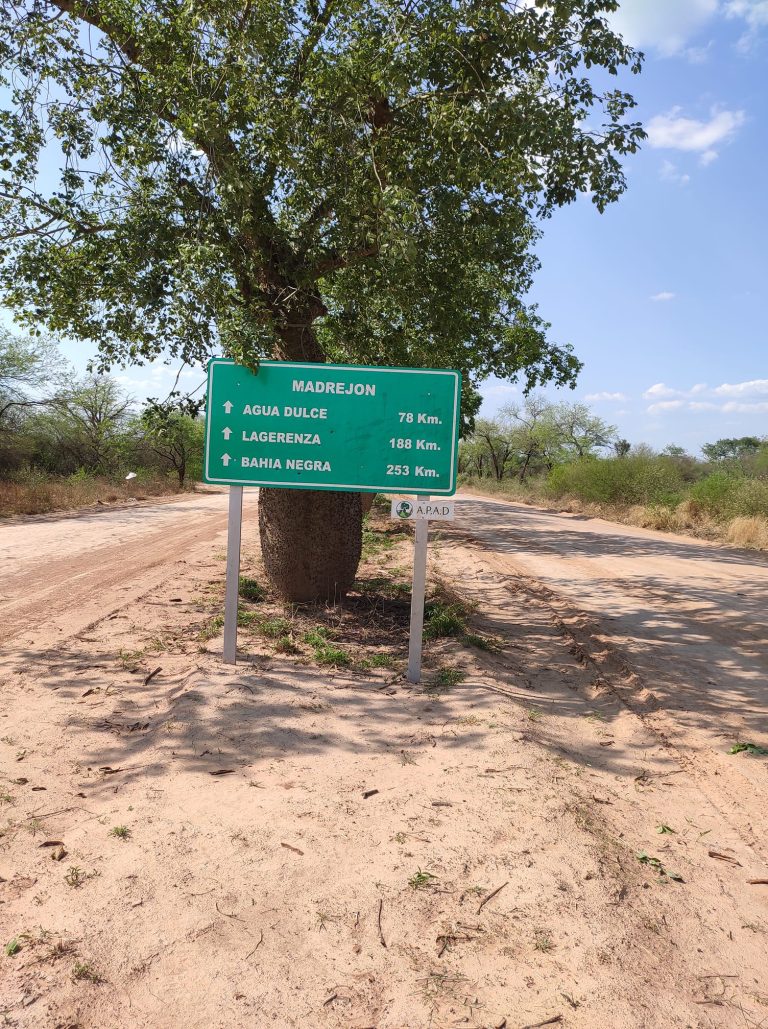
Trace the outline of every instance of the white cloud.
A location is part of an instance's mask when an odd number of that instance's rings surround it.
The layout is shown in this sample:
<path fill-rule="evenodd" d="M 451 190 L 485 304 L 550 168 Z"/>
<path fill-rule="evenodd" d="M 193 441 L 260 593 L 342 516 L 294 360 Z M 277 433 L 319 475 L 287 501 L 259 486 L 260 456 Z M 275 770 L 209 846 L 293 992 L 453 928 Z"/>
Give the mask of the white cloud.
<path fill-rule="evenodd" d="M 673 161 L 665 160 L 662 165 L 660 171 L 660 176 L 662 180 L 672 182 L 682 186 L 687 185 L 690 181 L 690 174 L 679 172 L 677 165 Z"/>
<path fill-rule="evenodd" d="M 702 164 L 709 164 L 719 155 L 716 146 L 730 142 L 746 120 L 746 112 L 739 110 L 734 111 L 712 108 L 708 122 L 682 116 L 680 107 L 674 107 L 669 112 L 652 117 L 647 124 L 649 146 L 659 149 L 673 149 L 688 152 L 700 152 Z"/>
<path fill-rule="evenodd" d="M 626 395 L 620 392 L 608 392 L 604 391 L 591 394 L 585 396 L 585 402 L 592 402 L 611 401 L 622 402 L 627 400 Z"/>
<path fill-rule="evenodd" d="M 768 412 L 768 402 L 752 403 L 746 403 L 730 402 L 723 405 L 722 410 L 728 413 L 764 413 Z"/>
<path fill-rule="evenodd" d="M 768 384 L 768 379 L 756 379 L 737 383 L 727 383 L 711 388 L 703 383 L 699 383 L 686 390 L 680 390 L 669 387 L 663 383 L 657 383 L 644 392 L 643 398 L 654 402 L 647 407 L 647 413 L 655 415 L 666 412 L 683 411 L 694 413 L 703 413 L 761 415 L 768 412 L 768 398 Z"/>
<path fill-rule="evenodd" d="M 760 29 L 768 26 L 768 0 L 728 0 L 725 7 L 725 13 L 728 18 L 743 18 L 747 24 L 747 31 L 739 41 L 738 46 L 742 51 L 749 51 Z"/>
<path fill-rule="evenodd" d="M 612 25 L 631 45 L 652 47 L 664 56 L 671 56 L 683 53 L 687 43 L 717 12 L 719 0 L 623 0 L 620 9 L 611 16 Z"/>
<path fill-rule="evenodd" d="M 667 302 L 673 300 L 676 296 L 675 292 L 663 291 L 651 296 L 650 300 L 654 302 Z"/>
<path fill-rule="evenodd" d="M 482 393 L 484 397 L 495 397 L 499 396 L 503 397 L 517 393 L 518 389 L 515 385 L 504 382 L 498 382 L 482 389 Z"/>
<path fill-rule="evenodd" d="M 644 399 L 654 399 L 672 397 L 680 395 L 680 391 L 671 388 L 662 383 L 657 383 L 652 386 L 642 394 Z"/>
<path fill-rule="evenodd" d="M 681 400 L 669 400 L 657 402 L 651 405 L 647 408 L 648 413 L 654 414 L 666 411 L 677 410 L 685 406 L 685 401 Z"/>
<path fill-rule="evenodd" d="M 725 383 L 715 388 L 713 392 L 720 396 L 740 397 L 745 396 L 768 395 L 768 379 L 757 379 L 733 384 Z"/>

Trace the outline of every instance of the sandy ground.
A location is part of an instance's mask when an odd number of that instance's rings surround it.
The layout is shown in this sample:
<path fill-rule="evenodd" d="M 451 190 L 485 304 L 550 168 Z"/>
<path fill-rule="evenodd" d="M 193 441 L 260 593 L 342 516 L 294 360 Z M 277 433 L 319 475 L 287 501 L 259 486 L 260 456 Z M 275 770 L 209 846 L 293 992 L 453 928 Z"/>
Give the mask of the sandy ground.
<path fill-rule="evenodd" d="M 226 496 L 211 494 L 168 504 L 0 527 L 0 944 L 18 941 L 16 954 L 0 953 L 0 1016 L 8 1026 L 106 1029 L 121 1027 L 524 1027 L 756 1027 L 768 1025 L 768 884 L 765 835 L 768 758 L 727 752 L 734 741 L 766 744 L 766 563 L 759 557 L 654 533 L 473 498 L 459 500 L 460 520 L 436 532 L 430 567 L 476 605 L 474 630 L 497 637 L 500 649 L 489 653 L 455 639 L 428 644 L 426 685 L 412 688 L 394 670 L 336 671 L 282 655 L 243 633 L 243 659 L 235 669 L 219 662 L 220 638 L 203 639 L 222 580 Z M 368 561 L 363 578 L 410 560 L 408 541 Z M 251 494 L 245 534 L 246 570 L 259 571 Z M 463 669 L 465 680 L 436 688 L 440 668 Z"/>

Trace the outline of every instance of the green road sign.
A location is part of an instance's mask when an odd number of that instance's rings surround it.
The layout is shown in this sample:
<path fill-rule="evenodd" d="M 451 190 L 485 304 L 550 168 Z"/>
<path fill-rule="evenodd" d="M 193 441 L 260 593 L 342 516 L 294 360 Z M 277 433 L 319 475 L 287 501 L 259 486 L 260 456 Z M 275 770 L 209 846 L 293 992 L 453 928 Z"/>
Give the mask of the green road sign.
<path fill-rule="evenodd" d="M 455 493 L 461 376 L 457 371 L 262 361 L 256 374 L 230 360 L 214 359 L 209 363 L 204 481 L 228 485 L 448 495 Z"/>

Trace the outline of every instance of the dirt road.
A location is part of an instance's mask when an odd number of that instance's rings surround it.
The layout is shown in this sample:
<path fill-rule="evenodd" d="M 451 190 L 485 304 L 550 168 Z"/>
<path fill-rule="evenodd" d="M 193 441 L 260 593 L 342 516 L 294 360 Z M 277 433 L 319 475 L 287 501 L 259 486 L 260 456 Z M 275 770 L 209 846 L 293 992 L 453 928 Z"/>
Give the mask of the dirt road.
<path fill-rule="evenodd" d="M 194 558 L 200 544 L 206 545 L 226 528 L 227 495 L 223 491 L 160 502 L 138 502 L 134 506 L 72 513 L 67 516 L 38 516 L 11 524 L 0 524 L 0 647 L 15 637 L 41 648 L 67 639 L 89 624 L 116 611 L 164 579 L 173 564 L 183 573 L 183 565 Z M 245 515 L 255 508 L 256 495 L 246 490 L 244 502 Z"/>
<path fill-rule="evenodd" d="M 569 514 L 552 513 L 521 505 L 475 497 L 463 497 L 457 502 L 458 526 L 480 540 L 495 568 L 513 577 L 526 576 L 531 595 L 548 604 L 569 627 L 577 644 L 605 671 L 624 700 L 676 749 L 680 759 L 696 773 L 706 774 L 724 809 L 743 811 L 742 798 L 765 794 L 768 783 L 765 765 L 743 763 L 737 767 L 724 752 L 724 740 L 768 745 L 768 555 L 729 548 L 692 539 Z M 755 811 L 743 812 L 748 827 Z"/>
<path fill-rule="evenodd" d="M 0 527 L 0 1023 L 25 1029 L 449 1029 L 491 1029 L 559 1025 L 566 1029 L 753 1029 L 768 1024 L 768 865 L 765 803 L 768 757 L 728 751 L 736 741 L 766 745 L 766 564 L 763 558 L 670 536 L 470 497 L 457 500 L 458 522 L 433 528 L 429 577 L 474 607 L 467 634 L 427 641 L 423 685 L 404 682 L 411 539 L 383 517 L 361 568 L 359 587 L 343 609 L 297 612 L 269 598 L 244 605 L 238 667 L 219 661 L 227 496 L 222 494 Z M 246 497 L 243 573 L 262 581 L 252 494 Z M 347 663 L 319 657 L 330 640 Z"/>

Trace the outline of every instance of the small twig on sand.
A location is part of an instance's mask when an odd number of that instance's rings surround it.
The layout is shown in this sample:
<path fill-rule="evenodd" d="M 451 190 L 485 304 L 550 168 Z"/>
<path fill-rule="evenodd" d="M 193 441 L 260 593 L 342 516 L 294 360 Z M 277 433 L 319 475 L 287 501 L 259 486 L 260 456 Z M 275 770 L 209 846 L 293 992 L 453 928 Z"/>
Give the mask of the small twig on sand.
<path fill-rule="evenodd" d="M 218 913 L 226 917 L 242 921 L 246 921 L 239 916 L 233 913 L 224 912 L 219 908 L 217 900 L 215 906 Z"/>
<path fill-rule="evenodd" d="M 380 899 L 379 903 L 378 912 L 377 925 L 378 923 L 378 930 L 381 944 L 386 950 L 387 946 L 383 933 L 382 926 L 382 919 L 383 899 Z"/>
<path fill-rule="evenodd" d="M 764 879 L 753 879 L 747 880 L 747 883 L 753 885 L 768 885 L 768 879 L 762 878 Z"/>
<path fill-rule="evenodd" d="M 561 1023 L 562 1021 L 562 1015 L 559 1014 L 540 1022 L 523 1026 L 522 1029 L 540 1029 L 545 1026 Z"/>
<path fill-rule="evenodd" d="M 255 947 L 245 956 L 247 961 L 255 952 L 263 942 L 264 938 L 263 929 L 260 932 L 260 938 Z"/>
<path fill-rule="evenodd" d="M 150 683 L 153 678 L 155 677 L 162 671 L 162 667 L 158 666 L 144 678 L 143 685 L 146 686 Z"/>
<path fill-rule="evenodd" d="M 481 900 L 478 908 L 477 915 L 481 912 L 484 906 L 500 892 L 508 884 L 508 880 L 495 889 Z M 541 1023 L 542 1025 L 548 1023 Z"/>

